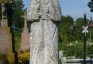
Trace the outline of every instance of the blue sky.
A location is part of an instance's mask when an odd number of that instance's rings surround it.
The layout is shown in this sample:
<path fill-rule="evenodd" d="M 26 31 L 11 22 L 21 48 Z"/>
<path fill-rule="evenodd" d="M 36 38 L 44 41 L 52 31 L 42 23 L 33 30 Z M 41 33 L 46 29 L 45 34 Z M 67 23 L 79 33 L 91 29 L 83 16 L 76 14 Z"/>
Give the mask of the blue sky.
<path fill-rule="evenodd" d="M 90 10 L 87 5 L 90 0 L 59 0 L 60 6 L 61 6 L 62 14 L 63 15 L 65 16 L 69 15 L 75 19 L 81 17 L 83 17 L 83 15 L 86 11 L 87 17 L 89 20 L 92 15 L 93 17 L 93 13 L 90 12 Z M 23 0 L 26 8 L 27 7 L 28 7 L 31 1 L 32 0 Z"/>

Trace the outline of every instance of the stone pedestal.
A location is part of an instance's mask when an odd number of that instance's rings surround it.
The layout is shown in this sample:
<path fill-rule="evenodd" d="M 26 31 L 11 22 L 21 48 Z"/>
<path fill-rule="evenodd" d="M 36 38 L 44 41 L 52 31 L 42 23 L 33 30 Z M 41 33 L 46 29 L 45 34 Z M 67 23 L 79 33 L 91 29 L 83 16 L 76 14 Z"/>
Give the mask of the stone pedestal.
<path fill-rule="evenodd" d="M 10 28 L 8 27 L 0 27 L 0 53 L 4 53 L 3 54 L 5 53 L 12 52 L 12 37 L 10 32 Z"/>
<path fill-rule="evenodd" d="M 29 40 L 29 36 L 30 34 L 28 32 L 28 28 L 23 28 L 23 31 L 21 35 L 21 50 L 23 51 L 25 51 L 29 50 L 30 46 Z"/>
<path fill-rule="evenodd" d="M 16 47 L 12 45 L 15 43 L 13 42 L 12 41 L 12 34 L 10 32 L 10 28 L 9 28 L 7 23 L 7 19 L 1 21 L 0 34 L 0 64 L 4 64 L 2 63 L 9 64 L 15 64 L 15 55 L 13 51 L 13 47 Z"/>
<path fill-rule="evenodd" d="M 0 27 L 0 62 L 1 64 L 5 63 L 7 61 L 7 62 L 10 62 L 8 64 L 10 64 L 11 63 L 11 64 L 15 64 L 14 60 L 15 60 L 15 54 L 13 52 L 12 34 L 10 33 L 10 28 L 9 27 Z M 10 60 L 11 59 L 11 61 Z M 7 56 L 8 56 L 8 57 Z M 11 63 L 12 62 L 12 63 Z"/>

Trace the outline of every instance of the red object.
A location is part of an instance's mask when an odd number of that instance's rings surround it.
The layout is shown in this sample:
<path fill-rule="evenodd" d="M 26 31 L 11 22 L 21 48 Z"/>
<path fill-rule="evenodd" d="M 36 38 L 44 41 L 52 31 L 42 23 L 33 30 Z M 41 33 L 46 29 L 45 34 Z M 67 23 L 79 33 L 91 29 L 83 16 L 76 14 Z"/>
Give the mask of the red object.
<path fill-rule="evenodd" d="M 90 27 L 93 27 L 93 24 L 90 24 Z"/>

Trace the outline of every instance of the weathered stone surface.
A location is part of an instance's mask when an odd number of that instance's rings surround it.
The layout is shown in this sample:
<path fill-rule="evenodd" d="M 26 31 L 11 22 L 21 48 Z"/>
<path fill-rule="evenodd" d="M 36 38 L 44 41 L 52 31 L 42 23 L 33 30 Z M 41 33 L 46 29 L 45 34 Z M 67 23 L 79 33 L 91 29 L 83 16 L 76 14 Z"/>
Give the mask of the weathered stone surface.
<path fill-rule="evenodd" d="M 24 26 L 23 31 L 21 35 L 21 49 L 22 51 L 26 51 L 30 49 L 30 42 L 29 38 L 30 40 L 30 35 L 28 31 L 27 24 L 27 15 L 26 12 L 24 16 L 22 16 L 24 19 Z"/>
<path fill-rule="evenodd" d="M 54 21 L 60 21 L 61 19 L 61 10 L 59 5 L 58 0 L 32 0 L 31 4 L 28 10 L 28 18 L 27 16 L 28 20 L 34 21 L 35 20 L 39 20 L 42 16 L 42 18 L 46 18 L 46 16 L 50 19 Z"/>
<path fill-rule="evenodd" d="M 61 51 L 63 50 L 59 51 L 59 59 L 60 59 L 62 64 L 67 64 L 66 61 L 66 57 L 63 56 L 63 51 Z"/>
<path fill-rule="evenodd" d="M 30 60 L 31 63 L 29 64 L 57 64 L 57 61 L 58 57 L 57 53 L 58 49 L 57 51 L 58 44 L 57 40 L 58 42 L 57 29 L 57 28 L 55 24 L 54 25 L 52 21 L 44 20 L 46 21 L 40 20 L 40 22 L 34 22 L 31 26 L 31 33 L 30 37 L 31 35 L 30 39 L 31 37 L 30 44 L 31 58 L 30 57 L 31 62 Z"/>
<path fill-rule="evenodd" d="M 29 35 L 28 28 L 23 28 L 23 31 L 21 35 L 21 49 L 22 51 L 26 51 L 29 50 L 30 47 L 29 43 L 30 45 L 29 37 L 30 33 Z"/>
<path fill-rule="evenodd" d="M 0 54 L 9 53 L 13 52 L 12 51 L 12 37 L 10 32 L 10 28 L 7 27 L 7 28 L 0 27 Z"/>
<path fill-rule="evenodd" d="M 1 21 L 1 27 L 8 27 L 8 21 L 9 20 L 5 19 Z"/>
<path fill-rule="evenodd" d="M 61 19 L 61 14 L 60 7 L 58 1 L 59 0 L 32 0 L 30 7 L 28 11 L 27 19 L 31 21 L 32 21 L 31 27 L 30 31 L 31 29 L 30 36 L 30 53 L 31 51 L 30 58 L 30 64 L 58 64 L 58 29 L 56 23 L 56 22 L 54 24 L 54 20 L 55 21 L 60 21 Z"/>
<path fill-rule="evenodd" d="M 12 34 L 10 33 L 10 29 L 7 24 L 6 21 L 7 20 L 3 21 L 2 21 L 0 29 L 0 64 L 16 64 L 15 61 L 15 54 L 13 53 L 14 51 L 13 49 L 14 45 L 13 47 L 14 41 L 12 44 Z M 4 23 L 5 23 L 5 24 L 4 25 Z M 10 59 L 11 59 L 11 60 L 10 61 Z"/>

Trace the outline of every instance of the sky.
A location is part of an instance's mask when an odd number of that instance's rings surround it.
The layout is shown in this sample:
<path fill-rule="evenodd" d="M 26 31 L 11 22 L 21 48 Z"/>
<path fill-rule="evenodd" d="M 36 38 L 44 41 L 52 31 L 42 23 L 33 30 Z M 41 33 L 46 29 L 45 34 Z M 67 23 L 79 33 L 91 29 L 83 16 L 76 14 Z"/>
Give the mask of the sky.
<path fill-rule="evenodd" d="M 89 20 L 92 15 L 93 17 L 93 15 L 92 11 L 91 13 L 90 10 L 87 5 L 90 0 L 59 0 L 60 5 L 61 7 L 62 15 L 66 16 L 69 15 L 74 18 L 75 21 L 77 19 L 75 18 L 83 17 L 84 13 L 88 14 L 87 15 L 87 17 Z M 31 1 L 32 0 L 23 0 L 23 1 L 25 5 L 25 7 L 28 7 Z"/>

